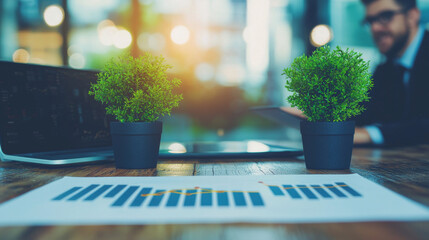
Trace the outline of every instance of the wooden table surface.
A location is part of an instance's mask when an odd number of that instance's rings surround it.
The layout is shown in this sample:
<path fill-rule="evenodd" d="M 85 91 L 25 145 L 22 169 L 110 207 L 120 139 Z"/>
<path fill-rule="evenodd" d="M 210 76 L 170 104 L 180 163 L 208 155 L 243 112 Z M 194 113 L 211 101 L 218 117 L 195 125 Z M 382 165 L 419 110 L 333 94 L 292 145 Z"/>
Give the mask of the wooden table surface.
<path fill-rule="evenodd" d="M 425 205 L 429 207 L 429 145 L 414 146 L 385 149 L 357 148 L 353 150 L 352 166 L 350 170 L 342 171 L 322 171 L 306 170 L 302 157 L 283 159 L 279 158 L 271 159 L 242 159 L 180 160 L 171 160 L 159 161 L 157 169 L 141 170 L 130 170 L 116 169 L 112 162 L 104 162 L 73 166 L 50 167 L 9 162 L 0 164 L 0 202 L 6 201 L 41 186 L 65 176 L 172 176 L 215 175 L 254 175 L 336 173 L 357 173 L 366 178 Z M 82 226 L 6 227 L 0 228 L 0 239 L 101 239 L 105 240 L 112 239 L 243 239 L 388 239 L 429 239 L 429 222 L 363 222 L 359 223 L 297 224 L 202 224 L 180 225 L 144 225 Z"/>

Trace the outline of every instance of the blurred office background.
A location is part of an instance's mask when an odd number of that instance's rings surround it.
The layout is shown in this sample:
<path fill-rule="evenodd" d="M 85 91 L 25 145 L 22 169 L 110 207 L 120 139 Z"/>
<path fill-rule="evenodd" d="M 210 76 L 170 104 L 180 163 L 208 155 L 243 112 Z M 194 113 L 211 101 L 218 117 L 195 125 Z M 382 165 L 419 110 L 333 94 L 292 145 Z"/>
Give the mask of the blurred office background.
<path fill-rule="evenodd" d="M 299 132 L 263 119 L 248 112 L 248 107 L 269 105 L 274 106 L 287 106 L 286 98 L 288 94 L 284 88 L 285 80 L 282 74 L 283 68 L 288 67 L 296 56 L 310 53 L 317 47 L 327 44 L 352 48 L 363 53 L 365 59 L 370 60 L 372 69 L 382 59 L 374 46 L 368 29 L 360 24 L 364 14 L 364 9 L 359 0 L 0 0 L 0 60 L 69 67 L 79 69 L 100 69 L 108 59 L 129 50 L 135 56 L 147 52 L 163 55 L 173 67 L 171 74 L 183 80 L 184 101 L 180 108 L 176 110 L 172 117 L 165 118 L 164 141 L 185 140 L 293 139 L 299 137 Z M 422 14 L 422 22 L 427 28 L 429 20 L 429 0 L 418 0 Z"/>

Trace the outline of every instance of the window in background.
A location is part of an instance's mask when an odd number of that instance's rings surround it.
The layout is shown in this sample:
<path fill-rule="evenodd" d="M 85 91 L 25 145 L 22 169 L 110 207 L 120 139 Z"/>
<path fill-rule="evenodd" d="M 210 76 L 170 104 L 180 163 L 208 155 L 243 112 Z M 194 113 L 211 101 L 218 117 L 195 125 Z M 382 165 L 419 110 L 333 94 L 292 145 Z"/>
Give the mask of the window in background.
<path fill-rule="evenodd" d="M 1 18 L 0 29 L 1 33 L 0 42 L 1 58 L 18 62 L 57 65 L 62 65 L 61 47 L 65 43 L 60 31 L 60 26 L 64 19 L 64 10 L 61 6 L 59 1 L 17 0 L 19 1 L 4 0 L 0 2 Z"/>
<path fill-rule="evenodd" d="M 162 54 L 174 68 L 171 73 L 183 80 L 184 102 L 172 118 L 166 118 L 164 141 L 169 138 L 217 139 L 272 138 L 284 138 L 286 130 L 279 126 L 261 119 L 248 113 L 248 108 L 257 105 L 285 105 L 284 79 L 281 75 L 283 68 L 290 64 L 293 58 L 305 52 L 307 37 L 302 27 L 305 17 L 306 3 L 301 0 L 273 0 L 269 1 L 249 0 L 89 0 L 0 0 L 0 59 L 11 61 L 72 67 L 78 69 L 100 69 L 108 59 L 128 51 L 137 56 L 147 51 L 157 54 Z"/>
<path fill-rule="evenodd" d="M 166 118 L 164 140 L 179 139 L 192 139 L 211 140 L 216 139 L 275 138 L 279 139 L 299 134 L 275 124 L 250 115 L 247 110 L 250 106 L 263 105 L 287 105 L 282 70 L 291 64 L 294 58 L 305 53 L 311 53 L 316 47 L 327 44 L 353 48 L 364 53 L 364 58 L 371 60 L 372 67 L 382 60 L 372 41 L 369 30 L 359 24 L 364 15 L 364 8 L 358 0 L 182 0 L 0 0 L 0 59 L 4 60 L 52 65 L 64 65 L 79 69 L 100 69 L 108 59 L 128 51 L 135 55 L 150 52 L 163 55 L 174 68 L 171 73 L 183 80 L 184 102 L 172 118 Z M 429 0 L 418 0 L 422 13 L 422 22 L 429 22 Z"/>

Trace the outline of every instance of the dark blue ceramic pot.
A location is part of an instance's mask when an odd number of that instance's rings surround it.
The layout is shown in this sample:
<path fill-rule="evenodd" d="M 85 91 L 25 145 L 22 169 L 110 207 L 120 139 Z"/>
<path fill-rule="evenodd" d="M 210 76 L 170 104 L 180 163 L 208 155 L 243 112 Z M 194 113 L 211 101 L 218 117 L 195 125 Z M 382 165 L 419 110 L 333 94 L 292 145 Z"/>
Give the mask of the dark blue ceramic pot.
<path fill-rule="evenodd" d="M 129 123 L 111 122 L 110 127 L 112 138 L 113 147 L 116 166 L 117 168 L 130 169 L 141 169 L 156 168 L 159 154 L 159 150 L 162 130 L 162 122 L 157 121 L 155 122 L 137 122 Z"/>
<path fill-rule="evenodd" d="M 355 128 L 355 121 L 335 122 L 315 122 L 301 121 L 300 125 L 302 137 L 305 161 L 307 169 L 330 170 L 336 170 L 349 169 L 351 160 L 353 145 L 353 140 Z"/>

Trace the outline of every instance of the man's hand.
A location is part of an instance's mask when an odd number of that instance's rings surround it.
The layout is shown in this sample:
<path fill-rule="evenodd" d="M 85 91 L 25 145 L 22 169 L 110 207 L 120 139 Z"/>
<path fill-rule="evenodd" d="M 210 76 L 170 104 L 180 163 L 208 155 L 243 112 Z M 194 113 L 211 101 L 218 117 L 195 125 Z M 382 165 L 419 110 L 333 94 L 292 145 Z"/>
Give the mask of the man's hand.
<path fill-rule="evenodd" d="M 288 107 L 280 107 L 281 110 L 295 116 L 300 118 L 303 119 L 307 119 L 307 118 L 303 113 L 302 111 L 296 108 Z"/>
<path fill-rule="evenodd" d="M 370 136 L 365 128 L 360 127 L 356 127 L 355 130 L 354 139 L 354 143 L 355 145 L 366 144 L 371 144 L 372 142 Z"/>

